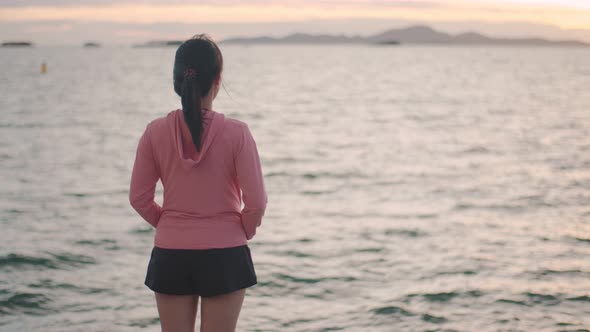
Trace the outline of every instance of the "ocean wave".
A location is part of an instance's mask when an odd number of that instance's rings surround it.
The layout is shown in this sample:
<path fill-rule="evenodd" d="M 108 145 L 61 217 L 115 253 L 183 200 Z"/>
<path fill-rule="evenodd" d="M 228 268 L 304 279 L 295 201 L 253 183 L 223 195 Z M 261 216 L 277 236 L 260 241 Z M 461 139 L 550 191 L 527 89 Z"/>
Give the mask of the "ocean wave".
<path fill-rule="evenodd" d="M 21 314 L 38 316 L 39 315 L 44 315 L 57 312 L 49 306 L 52 302 L 52 299 L 48 296 L 43 294 L 37 293 L 18 292 L 12 294 L 5 299 L 0 300 L 0 313 L 14 315 Z"/>
<path fill-rule="evenodd" d="M 96 264 L 96 259 L 90 256 L 67 253 L 56 253 L 46 252 L 51 257 L 33 256 L 14 253 L 10 253 L 0 256 L 0 267 L 9 269 L 14 268 L 28 267 L 35 268 L 62 269 L 67 269 L 73 267 L 80 267 L 80 266 Z"/>

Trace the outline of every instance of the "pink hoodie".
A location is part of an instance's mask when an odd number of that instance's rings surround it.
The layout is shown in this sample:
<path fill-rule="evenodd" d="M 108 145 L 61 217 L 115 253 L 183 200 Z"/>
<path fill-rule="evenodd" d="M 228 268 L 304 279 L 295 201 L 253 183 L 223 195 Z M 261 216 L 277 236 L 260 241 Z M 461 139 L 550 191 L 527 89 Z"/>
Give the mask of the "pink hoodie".
<path fill-rule="evenodd" d="M 190 249 L 226 248 L 245 244 L 254 236 L 266 209 L 267 199 L 260 160 L 255 141 L 246 123 L 211 110 L 203 110 L 204 128 L 201 152 L 197 152 L 188 127 L 183 118 L 183 112 L 179 109 L 150 122 L 139 140 L 130 183 L 129 201 L 132 207 L 150 224 L 156 228 L 154 245 L 161 248 Z M 163 204 L 162 208 L 154 201 L 155 187 L 160 178 L 164 189 Z M 241 208 L 243 198 L 245 208 Z"/>

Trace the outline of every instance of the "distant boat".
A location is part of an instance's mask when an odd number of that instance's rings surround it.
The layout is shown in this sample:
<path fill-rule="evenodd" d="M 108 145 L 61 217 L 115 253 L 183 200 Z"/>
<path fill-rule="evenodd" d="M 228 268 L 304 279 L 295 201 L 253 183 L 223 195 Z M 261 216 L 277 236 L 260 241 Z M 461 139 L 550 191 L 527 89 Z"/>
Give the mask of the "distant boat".
<path fill-rule="evenodd" d="M 83 47 L 88 48 L 96 48 L 102 46 L 99 43 L 95 42 L 87 42 L 83 44 Z"/>
<path fill-rule="evenodd" d="M 17 41 L 15 42 L 3 42 L 2 45 L 4 47 L 30 47 L 34 45 L 30 42 L 21 41 Z"/>

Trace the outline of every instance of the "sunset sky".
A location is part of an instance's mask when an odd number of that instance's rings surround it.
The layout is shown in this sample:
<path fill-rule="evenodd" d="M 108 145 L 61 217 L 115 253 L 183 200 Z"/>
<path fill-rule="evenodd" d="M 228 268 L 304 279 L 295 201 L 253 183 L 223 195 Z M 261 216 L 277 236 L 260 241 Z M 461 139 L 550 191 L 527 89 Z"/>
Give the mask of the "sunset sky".
<path fill-rule="evenodd" d="M 590 0 L 506 0 L 500 1 L 478 0 L 296 0 L 277 1 L 257 0 L 248 1 L 228 0 L 206 0 L 202 1 L 174 0 L 168 1 L 158 0 L 125 1 L 103 0 L 0 0 L 0 24 L 2 40 L 26 39 L 43 44 L 77 43 L 88 40 L 96 40 L 111 43 L 141 42 L 152 39 L 181 39 L 198 32 L 208 32 L 218 39 L 236 36 L 267 35 L 283 35 L 294 32 L 359 34 L 365 35 L 396 27 L 412 24 L 427 24 L 445 31 L 455 33 L 471 30 L 499 36 L 538 36 L 556 39 L 578 39 L 590 41 Z"/>

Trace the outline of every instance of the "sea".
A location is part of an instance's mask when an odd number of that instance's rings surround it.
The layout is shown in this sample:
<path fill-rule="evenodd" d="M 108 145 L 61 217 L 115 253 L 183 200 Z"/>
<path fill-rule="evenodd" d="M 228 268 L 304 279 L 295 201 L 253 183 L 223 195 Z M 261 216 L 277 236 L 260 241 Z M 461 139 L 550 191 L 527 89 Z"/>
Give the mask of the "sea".
<path fill-rule="evenodd" d="M 590 331 L 590 48 L 457 46 L 275 45 L 220 45 L 224 58 L 223 87 L 213 105 L 214 110 L 248 123 L 259 149 L 268 196 L 267 212 L 255 237 L 249 243 L 259 283 L 247 290 L 236 331 Z M 154 293 L 143 284 L 153 243 L 154 229 L 129 206 L 128 189 L 138 140 L 148 122 L 182 106 L 171 85 L 175 48 L 41 46 L 29 48 L 0 48 L 0 331 L 161 331 Z M 162 205 L 162 185 L 158 183 L 155 199 Z M 40 73 L 44 62 L 48 72 Z"/>

